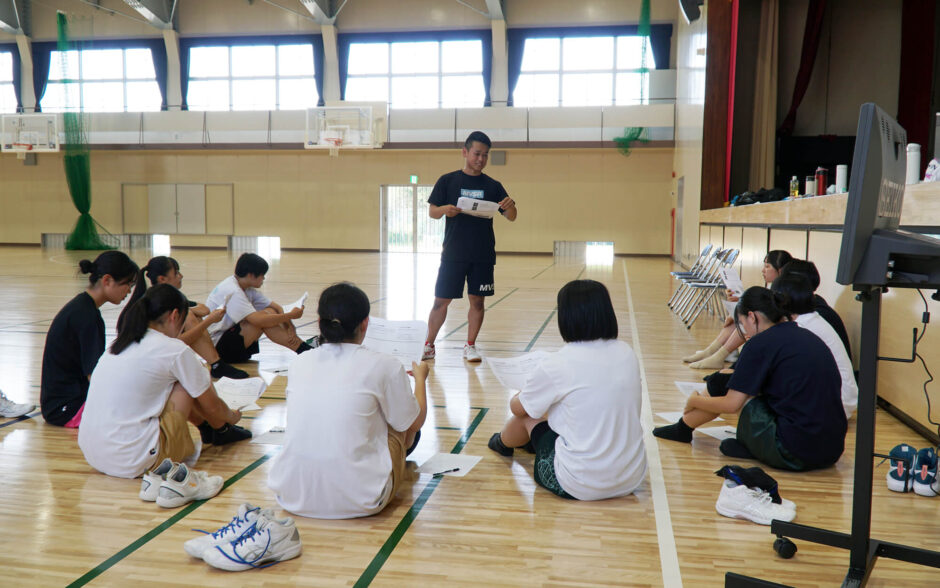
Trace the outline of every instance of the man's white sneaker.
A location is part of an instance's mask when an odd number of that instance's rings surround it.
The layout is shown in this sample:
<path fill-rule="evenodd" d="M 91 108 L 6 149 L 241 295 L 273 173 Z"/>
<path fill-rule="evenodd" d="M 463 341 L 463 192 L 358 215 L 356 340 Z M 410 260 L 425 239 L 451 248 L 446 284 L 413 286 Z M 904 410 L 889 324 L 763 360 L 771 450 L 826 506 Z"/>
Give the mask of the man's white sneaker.
<path fill-rule="evenodd" d="M 465 344 L 463 352 L 463 357 L 466 361 L 473 362 L 481 362 L 482 358 L 474 345 Z"/>
<path fill-rule="evenodd" d="M 155 502 L 158 496 L 160 486 L 171 472 L 175 471 L 176 465 L 169 458 L 165 458 L 157 467 L 143 475 L 139 496 L 141 500 L 149 502 Z"/>
<path fill-rule="evenodd" d="M 236 540 L 244 534 L 250 531 L 262 512 L 273 518 L 274 514 L 270 509 L 263 510 L 248 503 L 244 503 L 239 507 L 237 512 L 229 523 L 214 532 L 206 532 L 201 536 L 184 542 L 184 550 L 192 557 L 201 558 L 206 550 L 216 546 L 229 544 Z"/>
<path fill-rule="evenodd" d="M 17 418 L 27 414 L 35 409 L 35 404 L 22 404 L 16 403 L 8 399 L 4 393 L 0 390 L 0 417 L 9 418 Z"/>
<path fill-rule="evenodd" d="M 298 557 L 302 551 L 301 539 L 292 518 L 276 519 L 272 513 L 263 512 L 246 532 L 232 542 L 206 550 L 203 554 L 203 560 L 211 566 L 228 571 L 241 571 L 253 568 L 266 567 L 275 563 Z"/>
<path fill-rule="evenodd" d="M 770 525 L 772 520 L 776 519 L 787 522 L 792 521 L 795 517 L 795 510 L 782 505 L 773 503 L 770 494 L 762 490 L 749 488 L 743 485 L 738 485 L 727 479 L 722 486 L 720 494 L 716 503 L 716 511 L 725 517 L 744 519 L 763 525 Z"/>
<path fill-rule="evenodd" d="M 209 476 L 205 472 L 190 469 L 182 462 L 160 485 L 156 501 L 158 505 L 164 508 L 175 508 L 196 500 L 204 500 L 215 496 L 222 488 L 224 481 L 221 476 Z"/>
<path fill-rule="evenodd" d="M 426 343 L 424 346 L 422 357 L 422 361 L 431 360 L 435 359 L 436 352 L 435 345 Z"/>

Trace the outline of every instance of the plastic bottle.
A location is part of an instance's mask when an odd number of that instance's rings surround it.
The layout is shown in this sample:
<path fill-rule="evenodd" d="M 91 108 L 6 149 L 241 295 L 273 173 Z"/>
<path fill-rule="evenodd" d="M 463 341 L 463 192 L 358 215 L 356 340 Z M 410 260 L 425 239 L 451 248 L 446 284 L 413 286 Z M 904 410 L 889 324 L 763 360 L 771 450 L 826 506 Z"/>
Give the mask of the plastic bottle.
<path fill-rule="evenodd" d="M 790 181 L 789 190 L 789 195 L 793 198 L 799 198 L 799 182 L 797 176 L 793 175 Z"/>
<path fill-rule="evenodd" d="M 815 176 L 806 176 L 805 181 L 805 189 L 804 196 L 809 197 L 814 196 L 816 193 Z"/>
<path fill-rule="evenodd" d="M 906 148 L 907 152 L 906 184 L 916 184 L 920 182 L 920 164 L 921 152 L 920 145 L 915 143 L 909 143 Z"/>
<path fill-rule="evenodd" d="M 828 184 L 827 180 L 828 172 L 826 168 L 822 167 L 818 167 L 815 173 L 815 179 L 816 195 L 825 195 L 827 190 Z"/>

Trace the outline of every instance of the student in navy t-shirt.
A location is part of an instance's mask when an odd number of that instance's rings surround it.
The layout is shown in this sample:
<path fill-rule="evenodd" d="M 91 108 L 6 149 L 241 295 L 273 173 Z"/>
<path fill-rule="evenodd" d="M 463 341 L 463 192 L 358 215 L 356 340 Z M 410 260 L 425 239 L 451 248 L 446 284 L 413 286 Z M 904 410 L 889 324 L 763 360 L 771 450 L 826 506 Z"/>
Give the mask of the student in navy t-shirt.
<path fill-rule="evenodd" d="M 788 320 L 783 295 L 760 287 L 751 287 L 742 296 L 735 311 L 736 324 L 748 342 L 742 350 L 726 396 L 712 397 L 694 394 L 688 400 L 683 415 L 676 424 L 655 428 L 653 434 L 660 438 L 691 442 L 693 429 L 715 419 L 719 414 L 740 412 L 736 438 L 723 440 L 719 449 L 731 457 L 757 459 L 773 467 L 801 471 L 833 465 L 843 453 L 847 424 L 841 401 L 841 377 L 834 359 L 826 344 L 813 333 Z"/>
<path fill-rule="evenodd" d="M 515 221 L 517 214 L 516 205 L 499 182 L 482 173 L 487 162 L 491 141 L 483 132 L 475 131 L 466 139 L 462 152 L 465 162 L 464 168 L 444 175 L 437 181 L 428 200 L 430 205 L 429 216 L 435 219 L 446 217 L 445 233 L 440 267 L 435 289 L 435 299 L 428 321 L 428 333 L 422 360 L 435 358 L 435 339 L 446 318 L 448 306 L 453 298 L 462 298 L 464 282 L 466 282 L 470 308 L 468 314 L 468 337 L 463 356 L 467 361 L 480 362 L 481 358 L 475 347 L 475 341 L 482 325 L 484 313 L 484 297 L 494 295 L 495 238 L 492 219 L 464 214 L 457 205 L 460 197 L 498 203 L 500 214 L 510 221 Z"/>

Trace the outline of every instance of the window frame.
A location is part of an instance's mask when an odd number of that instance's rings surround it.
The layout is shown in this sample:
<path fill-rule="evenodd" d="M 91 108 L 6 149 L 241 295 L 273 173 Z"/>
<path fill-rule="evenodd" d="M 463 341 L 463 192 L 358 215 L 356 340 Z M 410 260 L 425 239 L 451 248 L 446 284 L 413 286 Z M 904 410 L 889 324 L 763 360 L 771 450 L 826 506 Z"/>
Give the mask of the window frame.
<path fill-rule="evenodd" d="M 152 82 L 156 87 L 159 95 L 159 83 L 156 65 L 154 68 L 154 76 L 150 78 L 128 78 L 128 67 L 127 50 L 146 50 L 150 52 L 151 60 L 153 60 L 153 49 L 149 47 L 130 46 L 120 47 L 112 47 L 80 46 L 63 51 L 54 48 L 49 54 L 50 66 L 50 72 L 47 78 L 43 99 L 45 100 L 52 85 L 70 85 L 78 91 L 78 103 L 77 110 L 66 105 L 59 109 L 51 110 L 52 106 L 47 104 L 44 111 L 49 112 L 143 112 L 153 112 L 162 110 L 162 95 L 158 97 L 157 109 L 144 111 L 130 108 L 128 101 L 128 83 Z M 95 78 L 85 79 L 83 75 L 84 64 L 82 54 L 87 51 L 114 51 L 118 49 L 121 53 L 121 77 Z M 85 106 L 85 85 L 105 84 L 106 83 L 121 83 L 123 109 L 119 111 L 88 111 Z M 69 78 L 51 79 L 52 62 L 57 59 L 57 53 L 66 53 L 72 51 L 76 52 L 78 77 L 74 79 Z"/>
<path fill-rule="evenodd" d="M 20 104 L 20 98 L 17 89 L 18 81 L 19 56 L 17 47 L 13 45 L 0 44 L 0 54 L 6 53 L 10 53 L 11 57 L 11 77 L 9 81 L 0 81 L 0 89 L 10 86 L 14 97 L 14 108 L 12 111 L 0 110 L 0 114 L 14 114 L 19 112 L 23 109 Z"/>

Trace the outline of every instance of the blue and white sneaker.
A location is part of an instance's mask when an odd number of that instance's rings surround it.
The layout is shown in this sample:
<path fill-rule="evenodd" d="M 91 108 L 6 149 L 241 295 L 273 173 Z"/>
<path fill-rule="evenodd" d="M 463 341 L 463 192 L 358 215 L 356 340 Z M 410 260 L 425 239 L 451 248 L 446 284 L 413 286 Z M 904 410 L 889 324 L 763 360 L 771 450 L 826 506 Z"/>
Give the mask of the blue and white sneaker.
<path fill-rule="evenodd" d="M 192 557 L 201 558 L 206 550 L 219 545 L 223 545 L 233 542 L 250 530 L 260 515 L 261 509 L 248 503 L 243 503 L 229 523 L 214 532 L 201 531 L 204 535 L 184 542 L 184 550 Z M 266 513 L 273 516 L 273 511 L 267 510 Z"/>
<path fill-rule="evenodd" d="M 912 446 L 905 444 L 901 444 L 894 447 L 890 452 L 890 470 L 886 476 L 887 486 L 889 490 L 896 492 L 910 492 L 913 488 L 913 475 L 912 471 L 913 465 L 917 452 Z"/>
<path fill-rule="evenodd" d="M 936 451 L 932 448 L 924 448 L 919 451 L 915 457 L 913 468 L 913 488 L 915 493 L 922 496 L 937 496 L 940 492 L 937 479 L 938 469 L 938 459 Z"/>
<path fill-rule="evenodd" d="M 252 526 L 242 535 L 230 543 L 207 549 L 203 554 L 203 560 L 211 566 L 228 571 L 241 571 L 250 569 L 267 567 L 276 563 L 297 557 L 302 553 L 301 540 L 294 521 L 290 518 L 276 519 L 271 511 L 266 512 L 262 511 Z"/>

